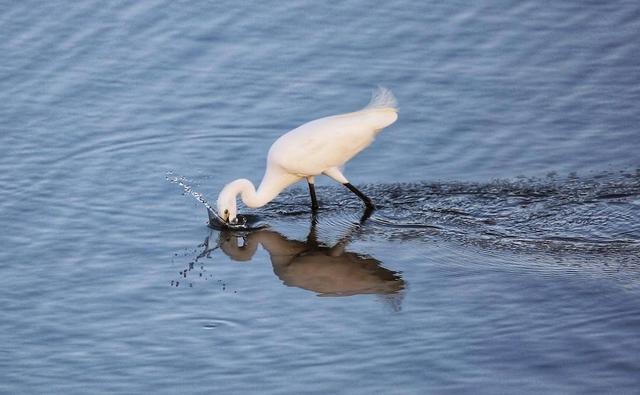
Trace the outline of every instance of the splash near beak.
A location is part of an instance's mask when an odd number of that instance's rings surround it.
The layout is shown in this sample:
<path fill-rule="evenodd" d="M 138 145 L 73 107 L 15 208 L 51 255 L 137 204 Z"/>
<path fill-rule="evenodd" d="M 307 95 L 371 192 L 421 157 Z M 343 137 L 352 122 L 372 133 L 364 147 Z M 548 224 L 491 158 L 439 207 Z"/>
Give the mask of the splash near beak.
<path fill-rule="evenodd" d="M 224 219 L 213 210 L 212 209 L 208 209 L 207 211 L 209 220 L 209 225 L 214 228 L 224 228 L 227 223 L 228 222 Z"/>
<path fill-rule="evenodd" d="M 239 215 L 232 220 L 229 220 L 229 218 L 225 219 L 212 209 L 208 209 L 209 226 L 217 230 L 246 230 L 249 228 L 247 224 L 249 219 L 243 215 Z M 260 224 L 256 228 L 262 227 Z"/>

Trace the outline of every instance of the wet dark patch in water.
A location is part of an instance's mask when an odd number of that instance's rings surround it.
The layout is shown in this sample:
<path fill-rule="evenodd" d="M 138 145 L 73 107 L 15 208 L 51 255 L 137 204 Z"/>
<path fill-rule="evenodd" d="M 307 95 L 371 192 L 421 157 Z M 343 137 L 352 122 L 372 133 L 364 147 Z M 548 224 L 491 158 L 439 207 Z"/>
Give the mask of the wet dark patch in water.
<path fill-rule="evenodd" d="M 361 189 L 373 199 L 378 208 L 366 223 L 361 233 L 389 239 L 413 239 L 437 236 L 448 240 L 490 248 L 521 250 L 635 254 L 640 252 L 640 172 L 602 173 L 588 178 L 571 177 L 525 178 L 514 180 L 498 180 L 488 183 L 430 182 L 366 185 Z M 248 231 L 265 226 L 272 220 L 288 217 L 310 216 L 309 197 L 299 188 L 292 188 L 285 191 L 275 200 L 264 207 L 242 215 L 246 224 L 240 230 Z M 359 200 L 343 187 L 318 187 L 318 195 L 321 207 L 317 215 L 322 218 L 332 217 L 336 224 L 357 222 L 363 208 Z"/>
<path fill-rule="evenodd" d="M 208 225 L 213 229 L 221 231 L 252 231 L 261 229 L 266 227 L 269 225 L 261 219 L 258 215 L 250 214 L 237 214 L 237 222 L 233 223 L 229 223 L 221 220 L 215 213 L 210 210 L 207 210 L 208 218 Z"/>
<path fill-rule="evenodd" d="M 363 190 L 376 201 L 378 209 L 371 218 L 367 230 L 385 238 L 410 238 L 438 234 L 445 238 L 484 246 L 514 249 L 574 250 L 600 252 L 625 251 L 629 253 L 640 251 L 640 178 L 637 173 L 611 173 L 587 179 L 573 178 L 561 179 L 522 179 L 513 181 L 499 180 L 488 183 L 413 183 L 363 186 Z M 341 188 L 319 188 L 319 195 L 331 196 L 332 200 L 320 198 L 323 204 L 321 214 L 349 212 L 360 209 L 360 202 Z M 308 206 L 307 197 L 290 190 L 274 202 L 259 211 L 266 217 L 276 217 L 283 210 L 281 205 L 286 204 L 288 212 L 295 211 L 305 212 L 304 208 Z"/>

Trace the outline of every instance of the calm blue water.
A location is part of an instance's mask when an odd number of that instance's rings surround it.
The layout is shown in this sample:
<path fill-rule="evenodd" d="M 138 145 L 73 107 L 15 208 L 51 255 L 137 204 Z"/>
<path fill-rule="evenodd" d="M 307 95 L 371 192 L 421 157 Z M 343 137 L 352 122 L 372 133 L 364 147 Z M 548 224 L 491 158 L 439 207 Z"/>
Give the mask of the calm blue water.
<path fill-rule="evenodd" d="M 635 393 L 640 385 L 640 88 L 640 4 L 635 1 L 587 2 L 492 1 L 469 5 L 465 2 L 369 2 L 352 0 L 330 7 L 321 3 L 209 2 L 2 2 L 0 12 L 0 393 L 406 393 Z M 268 147 L 279 135 L 313 118 L 360 109 L 377 83 L 392 88 L 400 104 L 400 119 L 345 168 L 351 182 L 371 196 L 380 209 L 360 227 L 361 204 L 344 189 L 322 180 L 317 188 L 322 210 L 312 222 L 305 185 L 287 191 L 272 204 L 250 212 L 270 228 L 248 233 L 218 232 L 207 227 L 204 207 L 178 184 L 182 183 L 213 202 L 222 185 L 241 176 L 259 182 Z"/>

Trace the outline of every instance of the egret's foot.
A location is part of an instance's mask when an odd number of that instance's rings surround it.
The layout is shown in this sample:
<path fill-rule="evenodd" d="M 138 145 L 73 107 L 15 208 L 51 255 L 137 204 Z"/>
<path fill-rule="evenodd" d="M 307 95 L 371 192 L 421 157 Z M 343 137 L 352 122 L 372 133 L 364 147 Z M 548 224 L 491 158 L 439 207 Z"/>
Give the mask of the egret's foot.
<path fill-rule="evenodd" d="M 368 206 L 366 207 L 364 212 L 360 219 L 360 224 L 364 224 L 371 216 L 375 210 L 375 206 L 371 205 L 371 207 Z"/>
<path fill-rule="evenodd" d="M 369 210 L 375 210 L 375 206 L 370 198 L 363 193 L 350 183 L 345 183 L 344 186 L 346 187 L 363 201 L 368 211 Z"/>
<path fill-rule="evenodd" d="M 366 210 L 370 210 L 372 211 L 376 210 L 376 206 L 375 205 L 371 200 L 367 198 L 367 199 L 368 200 L 364 201 L 366 209 Z"/>

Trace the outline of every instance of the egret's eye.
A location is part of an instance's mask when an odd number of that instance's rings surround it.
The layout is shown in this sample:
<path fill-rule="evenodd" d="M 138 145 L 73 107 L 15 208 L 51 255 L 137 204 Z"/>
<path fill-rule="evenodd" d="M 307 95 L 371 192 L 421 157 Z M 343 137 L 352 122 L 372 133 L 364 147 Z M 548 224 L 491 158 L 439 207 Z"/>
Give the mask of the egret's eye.
<path fill-rule="evenodd" d="M 229 213 L 228 209 L 225 209 L 224 212 L 225 215 Z"/>

